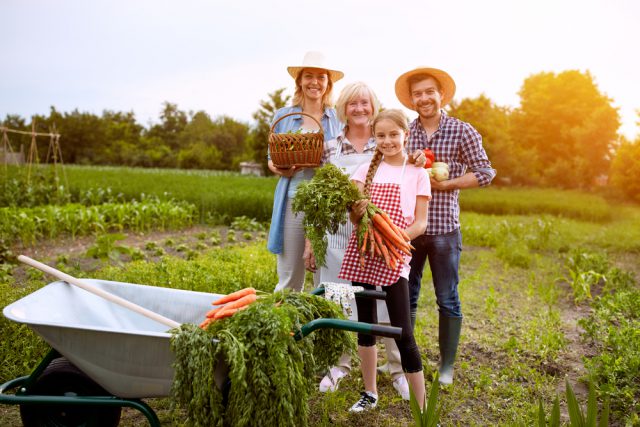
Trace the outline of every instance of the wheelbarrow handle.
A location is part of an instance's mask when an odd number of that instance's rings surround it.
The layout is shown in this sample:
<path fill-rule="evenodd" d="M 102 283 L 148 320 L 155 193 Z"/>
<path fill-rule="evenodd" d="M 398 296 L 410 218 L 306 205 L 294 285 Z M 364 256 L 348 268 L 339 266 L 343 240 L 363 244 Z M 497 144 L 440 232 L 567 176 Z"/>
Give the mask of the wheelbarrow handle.
<path fill-rule="evenodd" d="M 82 280 L 76 278 L 47 265 L 23 255 L 19 255 L 18 260 L 37 269 L 84 290 L 142 315 L 171 328 L 176 328 L 180 326 L 180 323 L 156 313 L 113 294 L 109 293 Z"/>
<path fill-rule="evenodd" d="M 317 329 L 337 329 L 344 330 L 366 334 L 388 337 L 396 339 L 400 338 L 402 334 L 402 328 L 398 327 L 380 325 L 341 319 L 321 318 L 312 320 L 312 321 L 302 326 L 300 330 L 294 335 L 295 340 L 300 340 Z"/>

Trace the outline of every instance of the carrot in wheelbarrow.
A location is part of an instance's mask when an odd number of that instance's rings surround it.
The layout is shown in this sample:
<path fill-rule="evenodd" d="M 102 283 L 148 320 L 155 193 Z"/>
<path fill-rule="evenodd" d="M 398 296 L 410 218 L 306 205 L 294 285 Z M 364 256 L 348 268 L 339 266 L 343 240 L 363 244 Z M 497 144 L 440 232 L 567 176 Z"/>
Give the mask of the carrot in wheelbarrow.
<path fill-rule="evenodd" d="M 239 299 L 228 303 L 224 307 L 224 308 L 219 311 L 215 313 L 214 318 L 218 319 L 225 316 L 222 315 L 228 310 L 237 309 L 247 306 L 252 303 L 256 301 L 257 298 L 255 294 L 249 294 Z"/>
<path fill-rule="evenodd" d="M 221 306 L 217 307 L 208 311 L 205 316 L 207 317 L 205 318 L 213 318 L 216 313 L 225 307 L 226 306 Z"/>
<path fill-rule="evenodd" d="M 212 321 L 216 321 L 231 316 L 237 312 L 245 309 L 249 307 L 246 305 L 238 308 L 234 308 L 232 307 L 230 308 L 226 306 L 221 310 L 217 312 Z"/>
<path fill-rule="evenodd" d="M 220 305 L 228 303 L 239 299 L 247 295 L 251 294 L 256 295 L 256 290 L 252 287 L 248 287 L 224 296 L 213 302 L 212 305 Z"/>

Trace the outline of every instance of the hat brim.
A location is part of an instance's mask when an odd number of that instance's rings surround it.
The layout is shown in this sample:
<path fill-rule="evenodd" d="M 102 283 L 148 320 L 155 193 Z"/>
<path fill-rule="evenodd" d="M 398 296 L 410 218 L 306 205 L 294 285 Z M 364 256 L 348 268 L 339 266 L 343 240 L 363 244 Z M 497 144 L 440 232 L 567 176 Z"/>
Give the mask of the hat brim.
<path fill-rule="evenodd" d="M 408 81 L 412 76 L 420 74 L 428 74 L 432 76 L 438 81 L 443 92 L 442 103 L 443 107 L 451 102 L 455 94 L 456 88 L 455 82 L 449 74 L 442 70 L 428 67 L 420 67 L 403 74 L 396 80 L 395 87 L 396 96 L 401 103 L 408 109 L 415 110 L 411 97 L 411 89 Z"/>
<path fill-rule="evenodd" d="M 292 78 L 296 79 L 301 71 L 306 68 L 315 68 L 322 69 L 327 71 L 330 79 L 334 83 L 343 78 L 344 77 L 344 73 L 340 71 L 328 69 L 323 67 L 305 66 L 291 66 L 286 68 L 288 72 Z"/>

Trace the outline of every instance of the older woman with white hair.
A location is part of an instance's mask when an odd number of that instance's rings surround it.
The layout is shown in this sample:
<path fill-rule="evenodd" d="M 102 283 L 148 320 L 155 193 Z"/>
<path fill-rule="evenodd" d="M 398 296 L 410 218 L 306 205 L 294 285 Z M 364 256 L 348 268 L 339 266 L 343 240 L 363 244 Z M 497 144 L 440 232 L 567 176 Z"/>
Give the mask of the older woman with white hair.
<path fill-rule="evenodd" d="M 344 170 L 345 174 L 351 176 L 360 165 L 370 162 L 376 150 L 376 143 L 372 133 L 371 123 L 381 109 L 381 104 L 372 89 L 364 83 L 357 82 L 346 85 L 342 90 L 336 103 L 337 116 L 345 126 L 335 139 L 325 142 L 322 164 L 331 163 Z M 317 266 L 310 246 L 307 241 L 304 257 L 307 270 L 317 272 L 319 283 L 343 283 L 351 287 L 351 282 L 340 279 L 338 275 L 353 226 L 349 220 L 338 228 L 337 234 L 329 234 L 325 265 Z M 400 355 L 395 341 L 390 338 L 383 338 L 388 360 L 386 367 L 393 381 L 393 385 L 403 399 L 409 400 L 409 388 L 401 364 Z M 332 367 L 322 380 L 319 389 L 323 392 L 336 390 L 341 379 L 351 371 L 351 357 L 346 354 L 341 357 L 336 366 Z M 389 323 L 386 305 L 381 301 L 378 305 L 378 316 L 380 323 Z M 425 163 L 424 153 L 416 153 L 417 163 L 420 167 Z M 352 300 L 353 311 L 350 318 L 357 321 L 357 311 Z"/>

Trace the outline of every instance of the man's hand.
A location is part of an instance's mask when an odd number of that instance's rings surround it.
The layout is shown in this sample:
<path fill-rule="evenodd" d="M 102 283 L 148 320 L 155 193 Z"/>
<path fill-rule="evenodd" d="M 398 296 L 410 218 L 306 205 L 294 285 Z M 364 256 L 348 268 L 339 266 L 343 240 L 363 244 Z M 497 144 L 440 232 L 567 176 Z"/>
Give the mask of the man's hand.
<path fill-rule="evenodd" d="M 451 186 L 452 182 L 448 180 L 442 181 L 438 181 L 436 180 L 432 177 L 430 177 L 430 181 L 431 187 L 432 190 L 447 191 L 455 189 Z"/>

